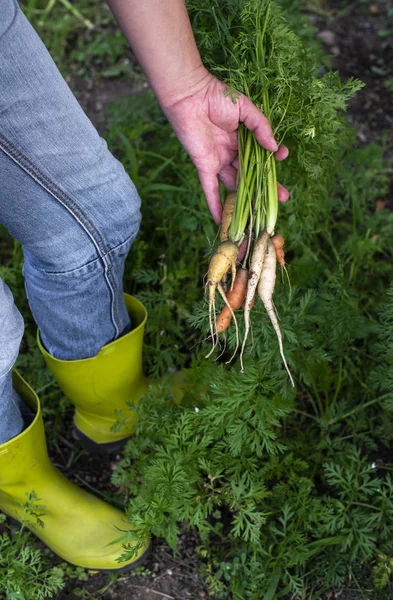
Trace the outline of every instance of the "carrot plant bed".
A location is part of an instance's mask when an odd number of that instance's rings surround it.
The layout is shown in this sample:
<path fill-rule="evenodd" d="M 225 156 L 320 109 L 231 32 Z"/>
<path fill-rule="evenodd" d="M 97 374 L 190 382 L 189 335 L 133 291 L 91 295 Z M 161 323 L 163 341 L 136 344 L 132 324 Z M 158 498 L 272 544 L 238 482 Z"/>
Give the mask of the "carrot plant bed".
<path fill-rule="evenodd" d="M 254 32 L 253 9 L 270 6 L 277 20 L 267 29 L 270 47 L 276 49 L 276 66 L 282 58 L 281 80 L 267 78 L 272 106 L 278 93 L 277 114 L 269 113 L 274 130 L 283 114 L 293 126 L 282 138 L 291 151 L 288 159 L 277 169 L 277 177 L 291 192 L 291 199 L 278 213 L 277 228 L 286 240 L 286 263 L 291 285 L 277 277 L 274 299 L 287 362 L 296 387 L 291 385 L 269 315 L 257 301 L 252 311 L 253 341 L 243 351 L 243 368 L 235 349 L 247 330 L 247 317 L 239 313 L 236 326 L 227 329 L 226 343 L 210 351 L 211 340 L 216 338 L 215 317 L 227 301 L 220 299 L 223 275 L 232 269 L 237 256 L 226 254 L 226 268 L 217 276 L 208 271 L 208 257 L 217 235 L 202 215 L 193 223 L 192 243 L 185 245 L 181 292 L 176 277 L 179 262 L 173 257 L 175 243 L 166 227 L 156 226 L 157 243 L 166 253 L 166 281 L 160 284 L 146 264 L 132 276 L 143 284 L 143 298 L 154 313 L 160 286 L 164 313 L 171 310 L 175 322 L 191 309 L 188 322 L 200 336 L 198 345 L 192 336 L 186 350 L 195 357 L 187 371 L 186 402 L 180 408 L 170 402 L 170 388 L 155 388 L 139 405 L 139 427 L 113 480 L 130 491 L 128 517 L 143 530 L 165 538 L 174 549 L 183 524 L 200 534 L 199 554 L 203 561 L 202 572 L 211 592 L 216 598 L 257 599 L 321 598 L 349 587 L 353 593 L 365 586 L 375 595 L 388 593 L 392 547 L 393 484 L 389 475 L 390 463 L 382 449 L 392 443 L 391 348 L 392 338 L 392 214 L 375 210 L 376 200 L 386 193 L 388 179 L 381 148 L 373 144 L 361 150 L 354 148 L 355 134 L 341 114 L 357 83 L 341 83 L 337 74 L 323 73 L 317 51 L 289 32 L 277 6 L 269 2 L 207 2 L 190 3 L 191 15 L 207 64 L 228 81 L 235 96 L 240 86 L 234 84 L 240 66 L 233 57 L 237 39 L 244 51 L 255 42 L 255 34 L 244 40 L 242 19 L 246 10 Z M 184 216 L 204 209 L 193 171 L 183 164 L 180 170 L 161 129 L 155 126 L 147 142 L 138 146 L 140 158 L 154 139 L 172 161 L 160 179 L 188 191 L 173 191 L 162 206 L 164 224 L 172 206 L 182 205 L 182 216 L 174 215 L 169 227 L 186 235 L 187 220 Z M 227 233 L 239 247 L 244 235 L 254 244 L 264 229 L 270 237 L 276 232 L 276 215 L 269 231 L 268 217 L 254 234 L 258 188 L 241 204 L 240 214 L 249 207 L 240 236 L 236 234 L 236 216 Z M 186 305 L 184 291 L 195 299 L 205 280 L 211 298 Z M 269 167 L 262 160 L 262 197 L 270 199 Z M 162 327 L 160 348 L 172 344 L 172 332 Z M 151 235 L 155 219 L 148 212 L 144 230 Z M 161 360 L 159 352 L 153 360 L 156 371 Z M 243 55 L 245 70 L 251 63 Z M 178 340 L 185 335 L 181 326 Z"/>

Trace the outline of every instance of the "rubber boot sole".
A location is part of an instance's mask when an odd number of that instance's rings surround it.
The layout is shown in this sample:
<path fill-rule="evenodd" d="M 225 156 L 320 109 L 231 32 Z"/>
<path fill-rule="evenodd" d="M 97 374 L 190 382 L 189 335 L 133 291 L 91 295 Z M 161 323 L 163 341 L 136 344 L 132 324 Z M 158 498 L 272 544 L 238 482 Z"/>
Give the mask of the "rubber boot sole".
<path fill-rule="evenodd" d="M 78 442 L 86 452 L 96 455 L 101 454 L 116 452 L 122 449 L 127 443 L 131 436 L 112 442 L 100 444 L 95 442 L 90 438 L 88 437 L 75 426 L 73 427 L 72 436 Z"/>

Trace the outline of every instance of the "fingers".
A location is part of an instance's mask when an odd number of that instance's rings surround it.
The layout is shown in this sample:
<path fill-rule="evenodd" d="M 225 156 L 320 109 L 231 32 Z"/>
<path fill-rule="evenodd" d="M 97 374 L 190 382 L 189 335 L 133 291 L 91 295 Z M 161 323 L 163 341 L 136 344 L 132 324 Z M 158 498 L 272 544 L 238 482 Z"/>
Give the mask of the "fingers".
<path fill-rule="evenodd" d="M 237 169 L 233 166 L 228 166 L 222 169 L 218 177 L 225 187 L 231 191 L 236 191 L 237 187 Z"/>
<path fill-rule="evenodd" d="M 216 223 L 220 224 L 221 221 L 222 209 L 219 190 L 219 185 L 217 177 L 214 173 L 199 172 L 199 176 L 202 188 L 204 192 L 209 209 Z"/>
<path fill-rule="evenodd" d="M 287 147 L 283 145 L 280 145 L 277 151 L 274 155 L 276 161 L 280 161 L 284 160 L 288 157 L 289 151 Z"/>
<path fill-rule="evenodd" d="M 283 186 L 279 183 L 277 183 L 278 195 L 278 200 L 281 202 L 286 202 L 289 198 L 289 191 Z"/>
<path fill-rule="evenodd" d="M 274 138 L 271 126 L 268 120 L 258 108 L 245 96 L 241 95 L 238 100 L 239 104 L 239 119 L 248 129 L 254 133 L 260 145 L 272 152 L 277 152 L 279 148 L 277 143 Z"/>
<path fill-rule="evenodd" d="M 237 260 L 237 263 L 240 264 L 244 257 L 246 252 L 248 241 L 248 237 L 246 236 L 245 235 L 244 239 L 239 248 L 239 252 Z"/>
<path fill-rule="evenodd" d="M 215 175 L 200 173 L 199 176 L 209 209 L 216 223 L 221 224 L 222 208 L 219 191 L 219 186 L 217 177 Z M 286 202 L 289 198 L 289 193 L 287 189 L 279 183 L 277 184 L 278 194 L 278 200 L 281 202 Z M 231 185 L 224 181 L 223 175 L 221 173 L 220 178 L 226 187 L 232 191 L 236 191 L 236 176 L 233 174 L 228 176 L 231 181 Z"/>

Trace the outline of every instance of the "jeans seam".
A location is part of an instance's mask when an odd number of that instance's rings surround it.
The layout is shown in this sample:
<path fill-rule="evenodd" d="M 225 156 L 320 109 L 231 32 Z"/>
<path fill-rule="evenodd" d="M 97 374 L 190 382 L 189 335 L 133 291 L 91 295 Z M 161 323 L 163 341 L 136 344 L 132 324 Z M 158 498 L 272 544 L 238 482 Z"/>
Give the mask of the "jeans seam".
<path fill-rule="evenodd" d="M 62 276 L 77 275 L 78 272 L 86 268 L 95 265 L 99 261 L 101 261 L 101 257 L 97 257 L 92 260 L 73 269 L 65 271 L 48 271 L 37 266 L 38 265 L 33 264 L 33 267 L 38 271 L 46 275 L 51 276 Z M 130 245 L 130 241 L 132 241 L 134 237 L 133 233 L 132 235 L 128 236 L 127 239 L 110 249 L 106 255 L 104 255 L 105 257 L 119 251 L 123 246 Z M 110 255 L 111 262 L 113 262 Z"/>
<path fill-rule="evenodd" d="M 104 276 L 108 286 L 111 296 L 111 312 L 113 324 L 115 328 L 115 340 L 120 334 L 120 322 L 115 293 L 116 283 L 112 274 L 112 261 L 109 255 L 110 251 L 107 247 L 100 233 L 83 210 L 70 195 L 65 192 L 50 178 L 41 171 L 30 159 L 14 146 L 15 145 L 2 134 L 0 134 L 0 149 L 13 160 L 39 184 L 67 209 L 72 216 L 81 226 L 90 238 L 97 250 L 98 254 L 104 265 Z"/>
<path fill-rule="evenodd" d="M 0 36 L 1 37 L 6 35 L 7 33 L 11 28 L 13 26 L 18 14 L 19 5 L 18 5 L 16 0 L 13 0 L 14 8 L 14 15 L 13 15 L 11 23 L 10 22 L 7 28 Z"/>

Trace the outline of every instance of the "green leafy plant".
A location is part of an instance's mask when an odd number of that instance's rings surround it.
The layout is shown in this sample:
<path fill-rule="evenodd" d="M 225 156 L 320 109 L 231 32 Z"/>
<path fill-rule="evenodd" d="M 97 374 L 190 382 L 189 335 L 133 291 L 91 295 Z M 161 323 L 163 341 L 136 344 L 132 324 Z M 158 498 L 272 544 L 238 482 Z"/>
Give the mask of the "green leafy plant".
<path fill-rule="evenodd" d="M 27 17 L 38 29 L 53 58 L 67 80 L 81 78 L 86 80 L 90 79 L 120 77 L 126 76 L 137 84 L 140 78 L 140 71 L 135 65 L 126 40 L 118 28 L 107 4 L 97 2 L 93 0 L 86 0 L 76 3 L 66 0 L 27 0 L 23 3 L 22 8 Z"/>
<path fill-rule="evenodd" d="M 63 579 L 61 570 L 55 567 L 50 567 L 40 550 L 35 546 L 31 535 L 26 530 L 23 523 L 18 531 L 12 532 L 5 524 L 5 515 L 0 514 L 0 596 L 6 600 L 38 600 L 56 597 L 57 592 L 63 587 Z M 40 518 L 42 507 L 37 505 L 37 498 L 33 492 L 28 497 L 25 504 L 25 521 L 35 520 L 40 527 L 41 522 Z"/>

